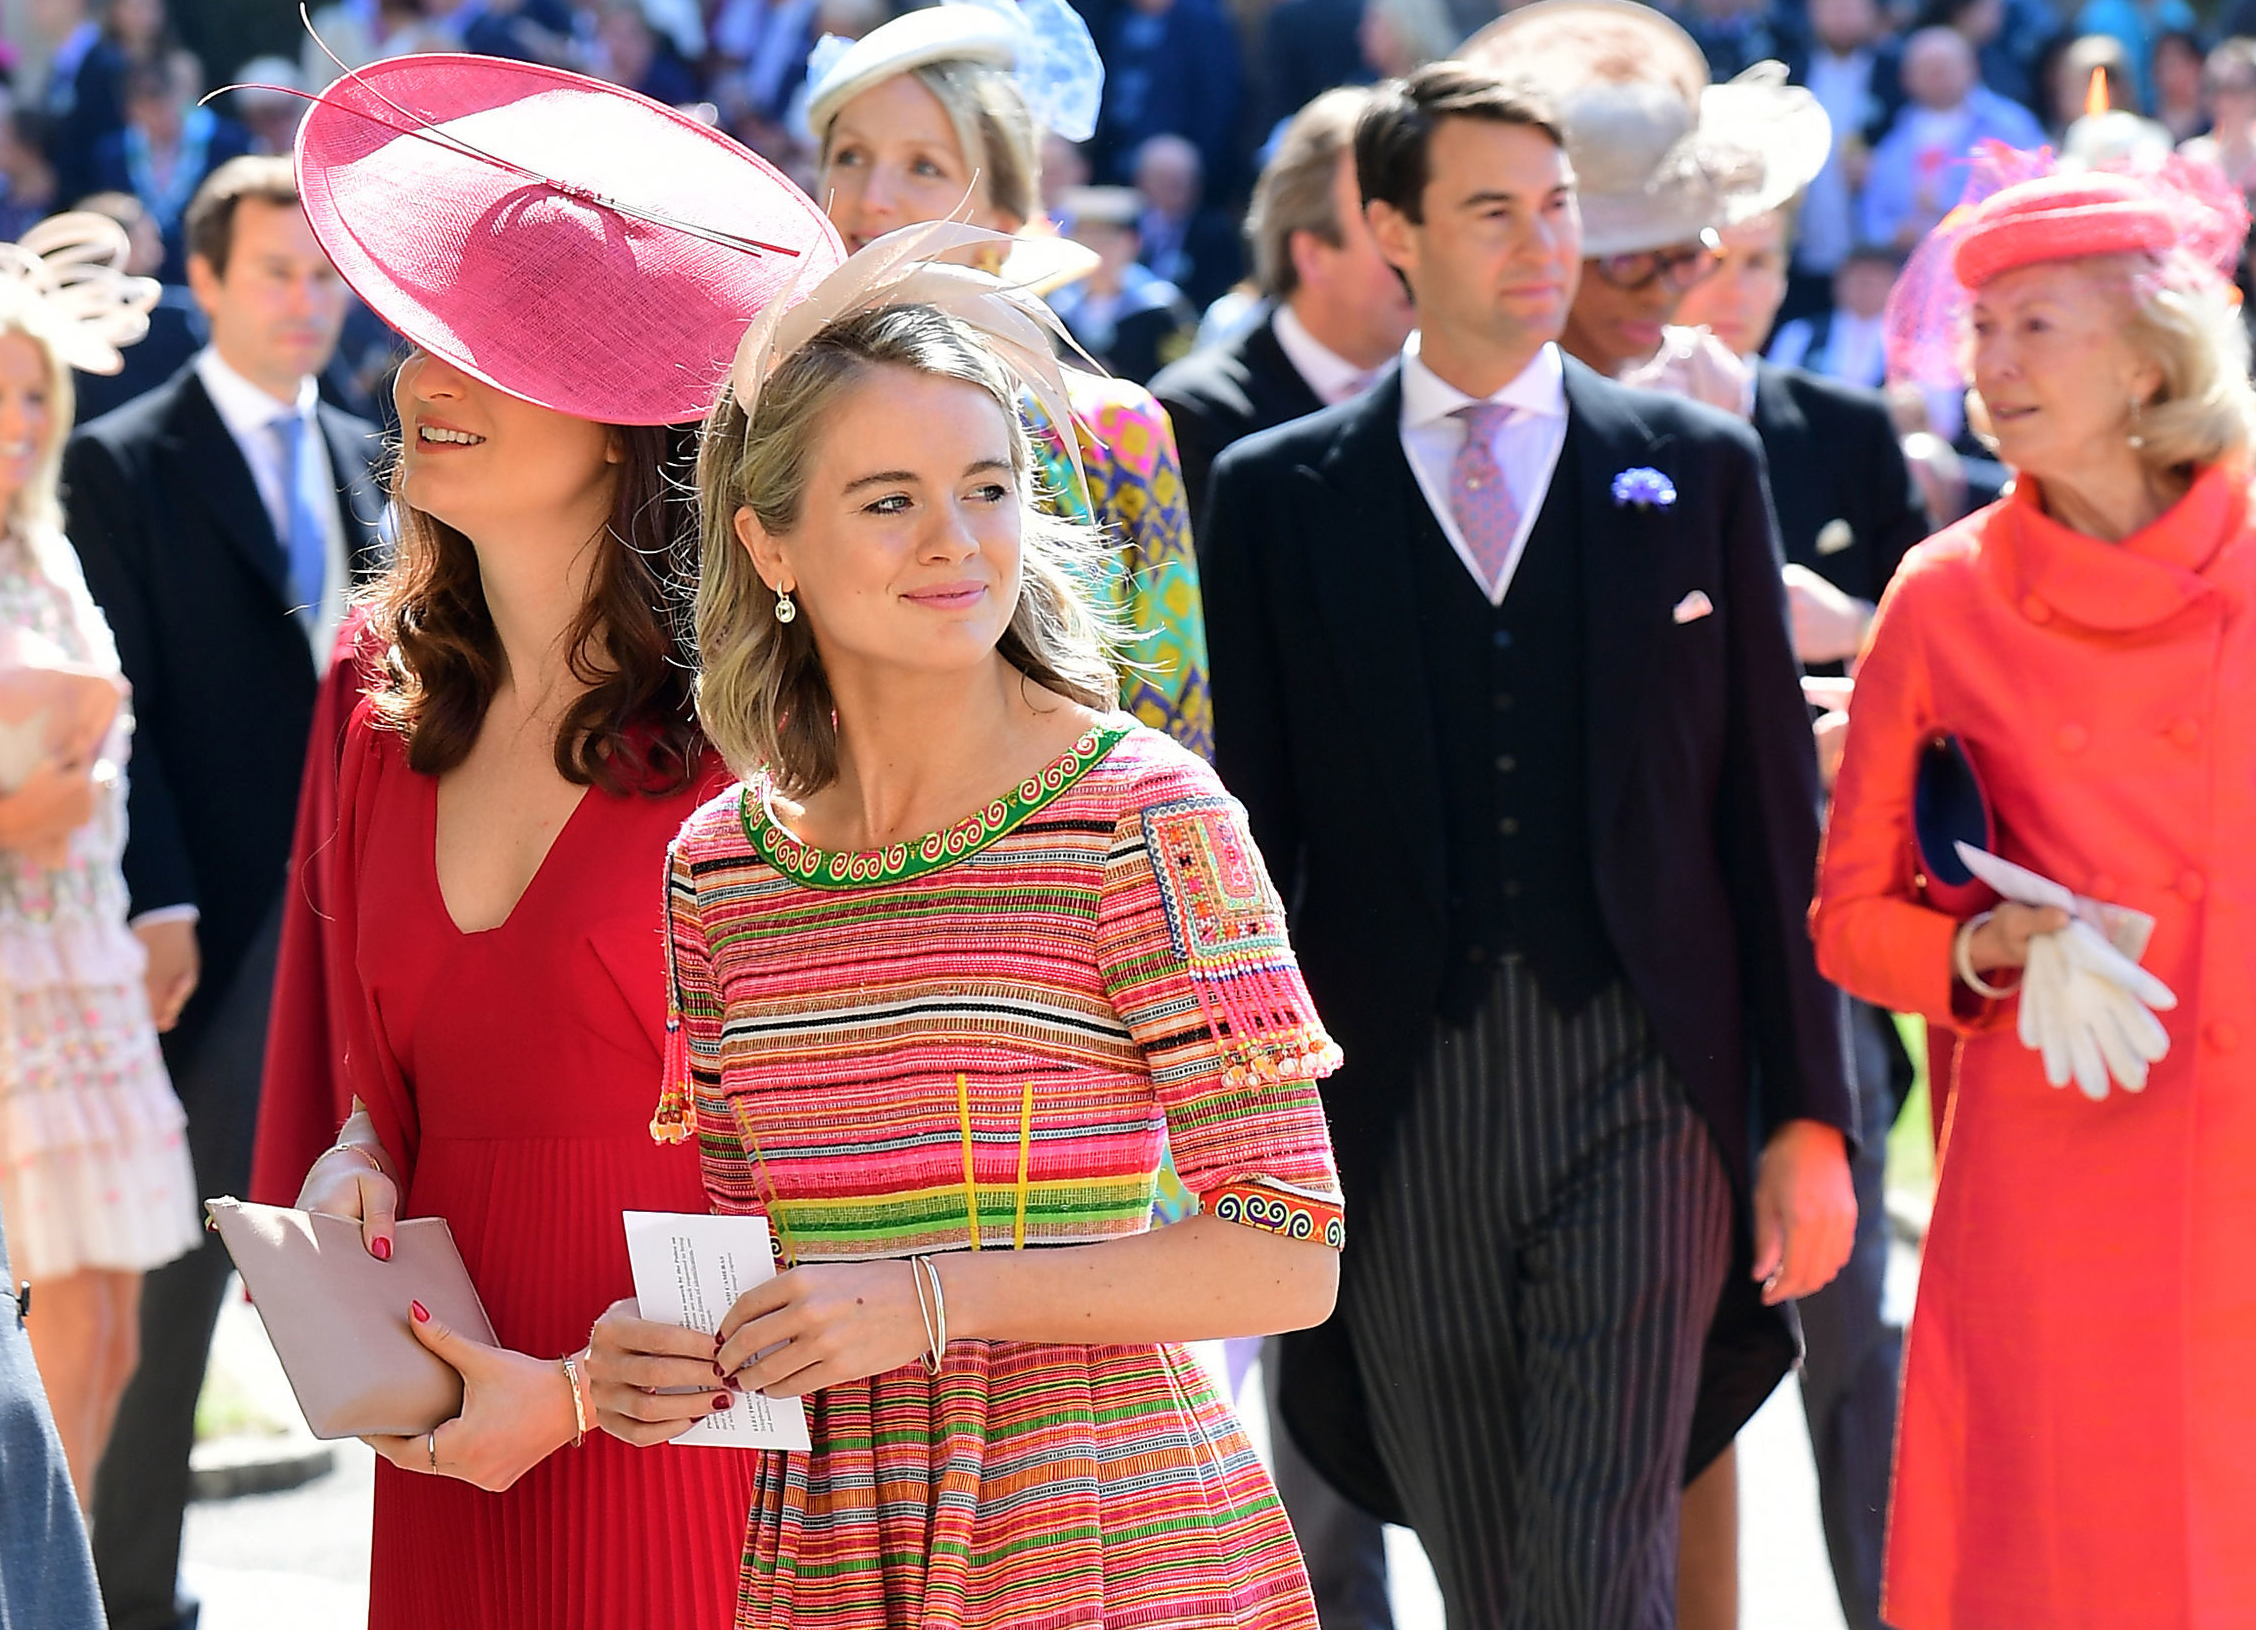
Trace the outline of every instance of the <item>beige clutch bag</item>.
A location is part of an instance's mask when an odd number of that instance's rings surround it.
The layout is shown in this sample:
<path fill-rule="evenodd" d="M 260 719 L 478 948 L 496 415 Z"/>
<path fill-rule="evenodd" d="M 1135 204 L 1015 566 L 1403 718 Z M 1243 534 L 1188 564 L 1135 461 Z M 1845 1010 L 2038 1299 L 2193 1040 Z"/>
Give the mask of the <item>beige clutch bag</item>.
<path fill-rule="evenodd" d="M 397 1224 L 391 1260 L 379 1261 L 362 1246 L 359 1225 L 348 1219 L 221 1198 L 205 1206 L 250 1294 L 314 1437 L 423 1434 L 460 1414 L 463 1392 L 460 1374 L 422 1346 L 408 1328 L 410 1302 L 419 1301 L 452 1330 L 491 1345 L 496 1339 L 444 1219 L 413 1219 Z"/>

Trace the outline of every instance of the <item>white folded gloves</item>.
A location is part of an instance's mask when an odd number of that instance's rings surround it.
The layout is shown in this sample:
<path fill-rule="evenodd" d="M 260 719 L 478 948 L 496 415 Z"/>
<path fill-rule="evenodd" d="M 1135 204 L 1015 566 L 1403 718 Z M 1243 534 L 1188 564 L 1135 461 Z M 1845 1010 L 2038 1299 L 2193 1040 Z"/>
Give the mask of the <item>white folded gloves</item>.
<path fill-rule="evenodd" d="M 2138 963 L 2154 923 L 2146 915 L 2079 896 L 2054 881 L 1961 842 L 1957 852 L 1974 874 L 2009 901 L 2065 909 L 2072 919 L 2065 929 L 2031 937 L 2020 992 L 2018 1035 L 2025 1046 L 2041 1054 L 2048 1080 L 2057 1088 L 2074 1081 L 2087 1098 L 2097 1101 L 2108 1096 L 2110 1076 L 2127 1091 L 2143 1090 L 2150 1066 L 2167 1055 L 2170 1038 L 2155 1013 L 2176 1008 L 2176 994 Z"/>

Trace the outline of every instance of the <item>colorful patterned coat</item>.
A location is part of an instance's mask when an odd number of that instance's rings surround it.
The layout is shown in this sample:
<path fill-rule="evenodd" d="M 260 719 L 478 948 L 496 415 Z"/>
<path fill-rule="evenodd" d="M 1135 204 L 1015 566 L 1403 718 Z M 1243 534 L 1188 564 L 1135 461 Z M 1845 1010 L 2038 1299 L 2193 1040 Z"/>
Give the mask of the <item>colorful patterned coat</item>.
<path fill-rule="evenodd" d="M 1203 615 L 1187 500 L 1172 429 L 1165 412 L 1147 390 L 1129 381 L 1071 371 L 1067 375 L 1075 436 L 1088 490 L 1081 489 L 1062 438 L 1030 397 L 1025 406 L 1043 481 L 1059 514 L 1104 526 L 1118 550 L 1106 581 L 1093 585 L 1094 597 L 1136 636 L 1124 654 L 1131 665 L 1121 698 L 1124 711 L 1211 760 L 1213 727 Z"/>

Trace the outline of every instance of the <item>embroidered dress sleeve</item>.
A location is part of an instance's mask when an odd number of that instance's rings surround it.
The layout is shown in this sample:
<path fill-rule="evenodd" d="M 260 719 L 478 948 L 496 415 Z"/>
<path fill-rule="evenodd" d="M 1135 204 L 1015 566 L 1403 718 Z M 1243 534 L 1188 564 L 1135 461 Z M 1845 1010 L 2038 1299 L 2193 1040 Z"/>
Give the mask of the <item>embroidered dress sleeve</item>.
<path fill-rule="evenodd" d="M 1144 1053 L 1165 1115 L 1174 1163 L 1202 1210 L 1224 1219 L 1338 1247 L 1344 1238 L 1340 1191 L 1316 1080 L 1336 1069 L 1341 1055 L 1317 1017 L 1287 940 L 1282 907 L 1238 806 L 1203 767 L 1147 778 L 1114 829 L 1099 914 L 1099 956 L 1108 994 Z"/>

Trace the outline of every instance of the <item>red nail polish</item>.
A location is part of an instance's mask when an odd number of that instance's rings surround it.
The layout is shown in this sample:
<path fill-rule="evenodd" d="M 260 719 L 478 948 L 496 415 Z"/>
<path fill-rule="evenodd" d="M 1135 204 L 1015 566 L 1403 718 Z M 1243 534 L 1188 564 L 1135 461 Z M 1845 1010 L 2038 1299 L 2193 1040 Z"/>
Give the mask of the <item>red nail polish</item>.
<path fill-rule="evenodd" d="M 413 1300 L 411 1304 L 411 1314 L 418 1323 L 428 1323 L 430 1319 L 430 1313 L 419 1300 Z"/>
<path fill-rule="evenodd" d="M 387 1237 L 378 1236 L 371 1244 L 370 1249 L 372 1254 L 379 1260 L 388 1261 L 392 1254 L 392 1241 Z"/>
<path fill-rule="evenodd" d="M 717 1361 L 713 1366 L 716 1376 L 725 1381 L 728 1377 L 728 1373 Z"/>
<path fill-rule="evenodd" d="M 713 1396 L 710 1401 L 712 1410 L 716 1412 L 724 1410 L 730 1407 L 732 1401 L 729 1395 L 724 1392 Z"/>

